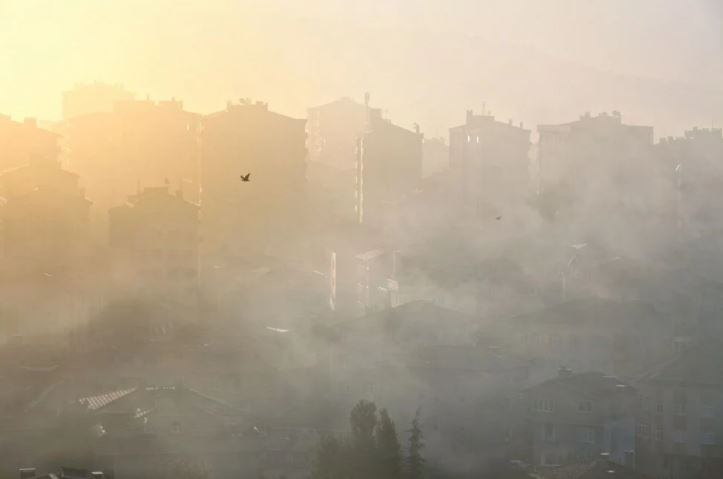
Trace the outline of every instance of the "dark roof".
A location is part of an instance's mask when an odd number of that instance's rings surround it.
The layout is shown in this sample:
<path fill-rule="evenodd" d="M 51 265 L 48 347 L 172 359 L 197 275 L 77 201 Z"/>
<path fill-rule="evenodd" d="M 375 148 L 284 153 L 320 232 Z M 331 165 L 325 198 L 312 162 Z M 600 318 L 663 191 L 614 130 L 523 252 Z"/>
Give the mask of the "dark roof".
<path fill-rule="evenodd" d="M 723 344 L 716 340 L 708 340 L 694 345 L 677 357 L 663 364 L 654 371 L 642 378 L 642 382 L 658 382 L 681 383 L 703 385 L 712 385 L 719 386 L 723 384 L 723 370 L 720 366 L 723 362 Z"/>
<path fill-rule="evenodd" d="M 561 374 L 557 377 L 528 388 L 528 391 L 535 391 L 545 389 L 552 387 L 557 389 L 564 388 L 568 390 L 585 396 L 598 397 L 609 395 L 621 392 L 627 392 L 631 393 L 635 391 L 631 386 L 614 376 L 606 375 L 599 372 L 586 372 L 580 373 Z"/>
<path fill-rule="evenodd" d="M 366 109 L 367 107 L 363 104 L 356 101 L 352 98 L 348 97 L 342 97 L 335 100 L 319 105 L 309 108 L 309 110 L 317 110 L 333 108 L 340 106 L 351 106 L 356 107 L 360 109 Z"/>
<path fill-rule="evenodd" d="M 90 397 L 81 398 L 77 401 L 94 413 L 114 407 L 117 411 L 124 412 L 135 411 L 139 403 L 155 404 L 155 399 L 162 396 L 171 396 L 184 399 L 194 406 L 197 411 L 215 414 L 238 415 L 242 412 L 223 401 L 207 396 L 193 389 L 182 386 L 149 386 L 145 387 L 125 389 L 113 391 Z"/>
<path fill-rule="evenodd" d="M 653 479 L 649 476 L 645 475 L 629 467 L 614 463 L 606 459 L 597 459 L 591 462 L 573 464 L 552 468 L 538 473 L 539 479 Z"/>
<path fill-rule="evenodd" d="M 462 326 L 472 328 L 474 324 L 473 318 L 463 313 L 442 307 L 428 301 L 418 300 L 377 312 L 339 324 L 335 327 L 341 332 L 357 333 L 372 332 L 384 332 L 391 336 L 416 335 L 423 330 L 440 333 L 450 328 Z"/>
<path fill-rule="evenodd" d="M 86 406 L 88 410 L 95 411 L 123 397 L 136 391 L 137 388 L 122 389 L 87 397 L 81 398 L 77 401 L 81 404 Z"/>
<path fill-rule="evenodd" d="M 623 302 L 601 298 L 591 298 L 571 301 L 554 305 L 533 313 L 520 316 L 512 320 L 512 323 L 528 321 L 543 324 L 547 326 L 555 325 L 566 326 L 596 326 L 607 327 L 614 324 L 621 325 L 637 326 L 644 322 L 655 322 L 663 326 L 661 321 L 664 316 L 651 305 L 646 303 L 637 301 Z"/>
<path fill-rule="evenodd" d="M 291 117 L 272 111 L 268 109 L 268 104 L 260 102 L 252 103 L 229 104 L 226 109 L 211 113 L 204 116 L 204 120 L 222 120 L 236 116 L 241 117 L 255 117 L 262 116 L 278 120 L 305 124 L 307 119 L 300 119 Z"/>
<path fill-rule="evenodd" d="M 500 353 L 492 348 L 472 345 L 458 345 L 454 346 L 440 345 L 421 347 L 408 358 L 408 366 L 414 368 L 433 369 L 437 370 L 491 372 L 499 373 L 527 368 L 530 365 L 528 361 L 512 356 Z"/>

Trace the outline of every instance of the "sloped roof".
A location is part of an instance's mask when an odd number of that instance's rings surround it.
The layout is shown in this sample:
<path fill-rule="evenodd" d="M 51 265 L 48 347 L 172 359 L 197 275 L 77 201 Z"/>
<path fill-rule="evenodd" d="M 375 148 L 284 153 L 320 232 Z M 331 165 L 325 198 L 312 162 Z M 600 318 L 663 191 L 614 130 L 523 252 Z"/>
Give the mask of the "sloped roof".
<path fill-rule="evenodd" d="M 652 305 L 638 301 L 623 302 L 600 298 L 589 298 L 557 304 L 533 313 L 523 315 L 513 319 L 511 323 L 528 321 L 549 326 L 553 325 L 568 326 L 594 325 L 598 324 L 609 326 L 613 324 L 638 325 L 643 322 L 659 321 L 666 316 L 656 310 Z"/>
<path fill-rule="evenodd" d="M 720 366 L 723 362 L 723 344 L 716 340 L 709 340 L 696 344 L 677 357 L 663 364 L 640 380 L 644 382 L 664 382 L 723 386 L 723 370 Z"/>
<path fill-rule="evenodd" d="M 471 322 L 473 318 L 466 314 L 440 306 L 425 300 L 417 300 L 363 316 L 343 323 L 337 326 L 342 329 L 358 331 L 383 326 L 390 333 L 400 332 L 401 330 L 432 326 L 437 327 L 449 326 L 453 323 L 464 323 Z"/>
<path fill-rule="evenodd" d="M 528 388 L 528 391 L 535 391 L 550 388 L 563 388 L 585 396 L 598 397 L 623 392 L 631 393 L 634 391 L 631 386 L 618 378 L 614 376 L 606 375 L 600 372 L 586 372 L 559 376 Z"/>
<path fill-rule="evenodd" d="M 608 479 L 612 478 L 619 479 L 652 479 L 651 477 L 643 474 L 633 469 L 610 461 L 605 459 L 598 459 L 587 463 L 579 463 L 562 466 L 539 472 L 540 479 Z"/>
<path fill-rule="evenodd" d="M 138 404 L 142 403 L 146 404 L 148 399 L 164 394 L 170 394 L 177 395 L 182 394 L 193 401 L 195 408 L 208 413 L 214 413 L 238 415 L 242 412 L 223 401 L 211 397 L 201 393 L 193 389 L 182 386 L 149 386 L 145 387 L 137 387 L 118 390 L 94 396 L 78 399 L 78 403 L 87 405 L 88 409 L 92 411 L 98 411 L 111 405 L 117 404 L 123 399 L 133 396 L 138 399 L 131 404 L 119 405 L 119 409 L 129 412 L 137 412 L 138 408 Z"/>
<path fill-rule="evenodd" d="M 78 399 L 78 402 L 83 405 L 86 405 L 89 410 L 94 411 L 98 410 L 111 403 L 136 391 L 138 388 L 131 388 L 129 389 L 122 389 L 100 394 L 98 395 L 86 397 Z"/>
<path fill-rule="evenodd" d="M 470 345 L 461 345 L 455 346 L 439 345 L 423 347 L 409 358 L 409 366 L 417 368 L 457 371 L 503 372 L 529 367 L 528 361 L 512 356 L 500 353 L 490 348 Z"/>

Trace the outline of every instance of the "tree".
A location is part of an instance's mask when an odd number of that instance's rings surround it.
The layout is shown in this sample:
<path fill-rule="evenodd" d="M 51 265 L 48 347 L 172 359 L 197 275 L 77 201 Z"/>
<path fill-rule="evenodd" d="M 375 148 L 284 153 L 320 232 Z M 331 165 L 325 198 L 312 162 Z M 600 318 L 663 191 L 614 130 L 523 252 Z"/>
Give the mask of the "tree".
<path fill-rule="evenodd" d="M 376 427 L 378 419 L 377 414 L 377 408 L 374 402 L 365 400 L 361 400 L 353 408 L 350 415 L 351 437 L 355 447 L 369 449 L 373 449 L 374 445 L 374 431 Z"/>
<path fill-rule="evenodd" d="M 350 416 L 350 434 L 347 439 L 330 436 L 322 437 L 317 448 L 312 469 L 312 479 L 401 479 L 404 460 L 395 425 L 386 408 L 377 412 L 377 407 L 373 402 L 362 400 L 353 407 Z M 416 421 L 417 434 L 415 439 L 417 459 L 415 464 L 421 464 L 421 432 Z"/>
<path fill-rule="evenodd" d="M 364 479 L 376 476 L 376 457 L 375 430 L 378 422 L 377 407 L 372 401 L 361 400 L 353 408 L 350 415 L 351 437 L 351 461 L 353 477 L 356 477 Z"/>
<path fill-rule="evenodd" d="M 424 470 L 425 462 L 421 452 L 424 446 L 423 435 L 420 424 L 420 412 L 418 409 L 413 419 L 411 427 L 409 431 L 408 450 L 408 454 L 406 462 L 406 473 L 407 479 L 422 479 L 424 475 Z"/>
<path fill-rule="evenodd" d="M 340 440 L 333 436 L 323 436 L 320 440 L 316 453 L 312 468 L 312 479 L 342 479 L 346 477 L 346 470 L 344 445 Z"/>
<path fill-rule="evenodd" d="M 380 418 L 375 433 L 379 473 L 378 477 L 381 479 L 400 479 L 402 470 L 402 458 L 401 447 L 398 438 L 395 425 L 385 408 L 380 411 Z"/>

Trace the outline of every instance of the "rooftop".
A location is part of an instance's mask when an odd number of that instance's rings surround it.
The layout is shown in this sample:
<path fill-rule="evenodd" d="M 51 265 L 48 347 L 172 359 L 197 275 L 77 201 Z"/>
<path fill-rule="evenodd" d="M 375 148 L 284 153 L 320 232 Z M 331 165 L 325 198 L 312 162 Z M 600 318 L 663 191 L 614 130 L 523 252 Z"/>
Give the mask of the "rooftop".
<path fill-rule="evenodd" d="M 636 471 L 629 467 L 614 463 L 605 458 L 601 458 L 587 463 L 578 463 L 552 468 L 538 473 L 539 479 L 653 479 L 648 476 Z"/>
<path fill-rule="evenodd" d="M 633 388 L 629 385 L 616 377 L 597 372 L 572 373 L 568 370 L 561 370 L 561 373 L 557 377 L 528 388 L 528 391 L 533 391 L 545 389 L 552 387 L 556 389 L 563 388 L 582 395 L 592 397 L 599 397 L 624 392 L 633 392 Z"/>
<path fill-rule="evenodd" d="M 654 371 L 642 378 L 642 382 L 654 382 L 681 383 L 701 385 L 711 385 L 718 386 L 723 385 L 723 370 L 720 366 L 723 362 L 723 345 L 717 341 L 708 339 L 690 348 L 677 357 L 663 364 Z"/>

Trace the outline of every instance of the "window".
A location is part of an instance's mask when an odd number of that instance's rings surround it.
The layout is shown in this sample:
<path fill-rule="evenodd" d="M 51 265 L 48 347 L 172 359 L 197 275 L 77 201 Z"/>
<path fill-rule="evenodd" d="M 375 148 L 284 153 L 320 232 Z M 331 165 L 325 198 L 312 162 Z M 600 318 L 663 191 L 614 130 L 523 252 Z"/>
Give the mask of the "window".
<path fill-rule="evenodd" d="M 590 427 L 579 427 L 577 433 L 577 438 L 579 443 L 590 444 L 596 444 L 596 432 L 594 428 Z"/>
<path fill-rule="evenodd" d="M 709 417 L 705 417 L 700 419 L 700 428 L 701 432 L 706 433 L 708 433 L 713 432 L 714 428 L 714 420 Z"/>
<path fill-rule="evenodd" d="M 672 434 L 673 443 L 678 444 L 685 444 L 687 441 L 687 435 L 685 431 L 677 431 Z"/>
<path fill-rule="evenodd" d="M 719 442 L 717 434 L 714 432 L 702 432 L 700 436 L 701 452 L 708 445 L 708 452 L 714 452 L 715 448 L 709 446 L 719 446 Z"/>
<path fill-rule="evenodd" d="M 553 410 L 553 401 L 549 399 L 537 399 L 535 402 L 535 410 L 539 412 L 552 412 Z"/>
<path fill-rule="evenodd" d="M 554 441 L 556 437 L 556 433 L 554 425 L 548 423 L 543 425 L 543 439 L 546 441 Z"/>
<path fill-rule="evenodd" d="M 662 442 L 664 437 L 664 430 L 662 425 L 658 423 L 655 427 L 655 440 L 658 442 Z"/>
<path fill-rule="evenodd" d="M 684 391 L 676 391 L 674 394 L 674 411 L 676 415 L 685 415 L 686 413 L 687 400 L 686 395 Z"/>
<path fill-rule="evenodd" d="M 701 415 L 705 417 L 715 417 L 716 413 L 716 408 L 717 398 L 714 392 L 709 391 L 701 392 Z"/>
<path fill-rule="evenodd" d="M 682 415 L 675 415 L 673 419 L 673 425 L 675 430 L 678 431 L 686 431 L 687 429 L 687 417 Z"/>
<path fill-rule="evenodd" d="M 593 412 L 593 408 L 592 401 L 586 400 L 578 402 L 578 411 L 580 412 L 587 413 L 591 413 Z"/>

